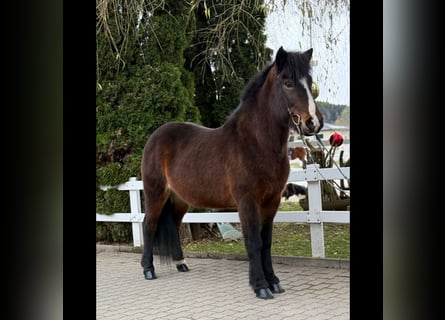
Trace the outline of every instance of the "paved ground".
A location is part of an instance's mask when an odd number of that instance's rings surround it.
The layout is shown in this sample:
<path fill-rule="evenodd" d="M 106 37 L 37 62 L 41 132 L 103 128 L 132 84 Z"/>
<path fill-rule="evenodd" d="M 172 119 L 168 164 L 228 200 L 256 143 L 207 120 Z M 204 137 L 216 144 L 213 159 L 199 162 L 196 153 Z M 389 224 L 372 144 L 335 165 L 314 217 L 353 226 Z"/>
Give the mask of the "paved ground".
<path fill-rule="evenodd" d="M 241 319 L 245 320 L 264 319 L 278 320 L 283 319 L 313 320 L 332 319 L 349 319 L 349 268 L 337 268 L 318 266 L 300 266 L 294 263 L 274 263 L 274 269 L 286 292 L 275 295 L 275 299 L 265 300 L 257 299 L 248 284 L 248 261 L 205 258 L 186 258 L 191 271 L 186 273 L 178 273 L 174 265 L 160 265 L 155 256 L 155 267 L 159 279 L 148 281 L 143 278 L 139 253 L 123 252 L 108 250 L 97 250 L 96 274 L 96 319 L 136 320 L 141 319 L 172 319 L 184 320 Z"/>

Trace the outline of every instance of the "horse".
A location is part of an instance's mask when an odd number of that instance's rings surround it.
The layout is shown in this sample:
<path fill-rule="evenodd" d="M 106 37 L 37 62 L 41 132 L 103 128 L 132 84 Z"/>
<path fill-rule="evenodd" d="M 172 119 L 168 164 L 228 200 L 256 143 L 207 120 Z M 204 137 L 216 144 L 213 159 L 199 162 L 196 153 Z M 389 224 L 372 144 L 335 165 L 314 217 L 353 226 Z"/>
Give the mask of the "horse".
<path fill-rule="evenodd" d="M 281 293 L 285 291 L 273 269 L 271 251 L 273 223 L 290 170 L 287 145 L 290 129 L 297 130 L 301 135 L 309 136 L 317 134 L 323 126 L 323 117 L 319 110 L 310 90 L 312 83 L 310 60 L 314 49 L 303 51 L 287 51 L 280 47 L 274 60 L 249 81 L 240 98 L 240 103 L 219 128 L 208 128 L 194 123 L 173 121 L 163 124 L 151 134 L 144 147 L 141 165 L 145 215 L 143 222 L 144 247 L 141 262 L 145 280 L 157 279 L 153 262 L 153 255 L 156 251 L 159 256 L 175 263 L 178 271 L 185 272 L 190 270 L 184 259 L 179 233 L 183 217 L 190 207 L 229 209 L 237 209 L 249 262 L 249 283 L 258 299 L 272 299 L 275 293 Z"/>
<path fill-rule="evenodd" d="M 292 196 L 296 195 L 297 196 L 307 196 L 307 188 L 303 186 L 293 183 L 288 183 L 282 193 L 282 197 L 284 197 L 286 201 L 287 200 Z"/>
<path fill-rule="evenodd" d="M 291 160 L 294 160 L 298 158 L 298 159 L 304 163 L 306 162 L 307 152 L 305 148 L 301 147 L 296 147 L 291 150 L 291 157 L 290 155 Z"/>

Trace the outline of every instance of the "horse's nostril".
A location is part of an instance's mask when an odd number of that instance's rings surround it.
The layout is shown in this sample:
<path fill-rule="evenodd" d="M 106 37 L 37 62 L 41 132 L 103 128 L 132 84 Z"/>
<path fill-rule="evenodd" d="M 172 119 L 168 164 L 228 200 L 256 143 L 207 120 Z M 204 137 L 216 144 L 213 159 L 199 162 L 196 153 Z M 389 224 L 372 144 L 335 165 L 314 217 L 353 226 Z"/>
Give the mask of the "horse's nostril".
<path fill-rule="evenodd" d="M 315 126 L 314 126 L 312 118 L 309 118 L 305 123 L 308 129 L 310 130 L 314 130 Z"/>

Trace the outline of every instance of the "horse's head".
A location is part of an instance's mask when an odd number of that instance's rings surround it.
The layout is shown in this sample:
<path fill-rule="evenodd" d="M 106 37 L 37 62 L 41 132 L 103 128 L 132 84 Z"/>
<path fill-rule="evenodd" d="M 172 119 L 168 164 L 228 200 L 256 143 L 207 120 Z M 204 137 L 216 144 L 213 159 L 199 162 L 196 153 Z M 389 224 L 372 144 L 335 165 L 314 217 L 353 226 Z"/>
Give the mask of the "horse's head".
<path fill-rule="evenodd" d="M 312 48 L 304 52 L 286 52 L 281 46 L 276 55 L 275 63 L 276 69 L 278 90 L 281 90 L 282 103 L 287 107 L 287 111 L 289 115 L 291 125 L 299 132 L 307 136 L 313 135 L 319 132 L 323 126 L 323 117 L 316 104 L 311 90 L 312 82 L 310 62 L 313 52 Z"/>

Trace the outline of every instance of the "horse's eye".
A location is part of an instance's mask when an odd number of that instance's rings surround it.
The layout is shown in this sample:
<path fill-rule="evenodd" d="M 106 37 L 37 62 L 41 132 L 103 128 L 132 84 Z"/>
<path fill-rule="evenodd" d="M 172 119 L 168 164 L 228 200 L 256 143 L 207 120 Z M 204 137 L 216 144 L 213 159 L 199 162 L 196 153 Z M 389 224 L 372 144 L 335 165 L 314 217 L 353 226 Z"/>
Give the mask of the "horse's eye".
<path fill-rule="evenodd" d="M 287 81 L 284 82 L 284 84 L 287 88 L 291 88 L 295 86 L 294 85 L 292 81 L 287 80 Z"/>

